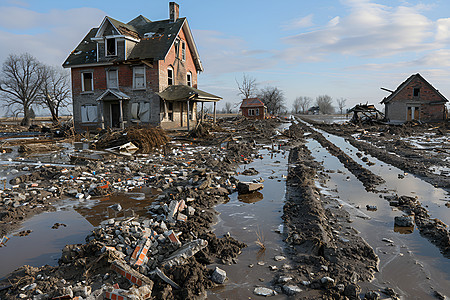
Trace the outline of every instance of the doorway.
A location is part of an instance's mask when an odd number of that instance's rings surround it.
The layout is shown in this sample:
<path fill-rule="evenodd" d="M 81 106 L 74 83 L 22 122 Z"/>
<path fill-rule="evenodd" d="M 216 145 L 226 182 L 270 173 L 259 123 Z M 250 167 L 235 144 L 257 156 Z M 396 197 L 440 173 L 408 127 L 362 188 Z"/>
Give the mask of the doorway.
<path fill-rule="evenodd" d="M 120 105 L 115 103 L 111 103 L 110 106 L 111 125 L 111 128 L 119 128 L 121 127 L 120 120 Z"/>
<path fill-rule="evenodd" d="M 408 106 L 407 109 L 407 121 L 415 120 L 419 120 L 420 116 L 420 110 L 418 106 Z"/>

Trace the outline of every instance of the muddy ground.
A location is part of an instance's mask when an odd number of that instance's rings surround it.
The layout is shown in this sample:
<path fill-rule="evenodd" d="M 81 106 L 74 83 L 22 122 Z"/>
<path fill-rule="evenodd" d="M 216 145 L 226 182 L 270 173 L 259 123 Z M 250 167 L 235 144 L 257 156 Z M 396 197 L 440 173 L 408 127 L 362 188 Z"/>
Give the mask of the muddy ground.
<path fill-rule="evenodd" d="M 333 209 L 335 201 L 321 194 L 315 182 L 326 180 L 326 175 L 305 146 L 304 133 L 308 132 L 334 155 L 370 190 L 375 190 L 383 180 L 355 162 L 338 148 L 303 124 L 293 124 L 288 131 L 277 134 L 277 128 L 283 120 L 252 121 L 240 118 L 220 119 L 217 125 L 201 126 L 188 135 L 174 134 L 171 142 L 157 149 L 152 154 L 110 155 L 101 160 L 86 160 L 72 168 L 52 166 L 41 166 L 11 180 L 11 187 L 1 193 L 0 228 L 2 235 L 7 235 L 30 215 L 52 209 L 59 200 L 70 197 L 80 200 L 112 194 L 122 191 L 135 191 L 147 186 L 157 190 L 157 198 L 148 205 L 148 213 L 140 216 L 111 218 L 103 222 L 87 237 L 85 244 L 69 245 L 64 248 L 58 266 L 31 267 L 27 266 L 18 269 L 0 283 L 0 299 L 30 298 L 35 299 L 69 299 L 77 296 L 86 299 L 101 299 L 109 293 L 121 293 L 132 299 L 197 299 L 206 297 L 206 290 L 223 283 L 223 272 L 207 267 L 213 263 L 226 264 L 239 263 L 239 253 L 246 245 L 227 235 L 218 238 L 210 231 L 215 219 L 214 206 L 225 201 L 230 193 L 234 192 L 238 183 L 234 176 L 237 166 L 258 158 L 257 151 L 261 144 L 277 145 L 279 139 L 287 140 L 290 148 L 289 163 L 283 219 L 288 230 L 284 236 L 286 243 L 286 253 L 295 264 L 276 274 L 273 281 L 273 290 L 265 291 L 269 294 L 281 293 L 301 299 L 358 299 L 360 290 L 358 283 L 371 280 L 378 269 L 378 258 L 373 249 L 352 229 L 350 216 L 343 209 Z M 403 159 L 397 159 L 398 166 L 406 171 L 427 177 L 436 185 L 448 187 L 448 178 L 426 171 L 439 160 L 439 155 L 431 155 L 422 160 L 410 149 L 397 147 L 403 143 L 400 138 L 388 152 L 401 148 L 396 153 Z M 366 129 L 334 125 L 319 125 L 322 129 L 346 136 L 366 151 L 378 157 L 392 157 L 390 163 L 396 165 L 395 156 L 379 149 L 384 137 L 377 134 L 380 144 L 373 146 L 354 139 L 351 135 L 372 132 Z M 416 221 L 433 232 L 425 211 L 411 199 L 402 198 L 398 205 L 406 205 L 403 209 L 411 209 L 419 216 Z M 143 263 L 138 263 L 133 255 L 138 246 L 148 249 Z M 448 246 L 448 231 L 440 230 L 440 247 L 444 254 Z M 384 294 L 394 299 L 397 294 L 387 285 Z M 377 299 L 375 293 L 367 292 L 367 299 Z M 408 135 L 405 129 L 395 135 Z M 138 278 L 142 284 L 136 284 Z"/>

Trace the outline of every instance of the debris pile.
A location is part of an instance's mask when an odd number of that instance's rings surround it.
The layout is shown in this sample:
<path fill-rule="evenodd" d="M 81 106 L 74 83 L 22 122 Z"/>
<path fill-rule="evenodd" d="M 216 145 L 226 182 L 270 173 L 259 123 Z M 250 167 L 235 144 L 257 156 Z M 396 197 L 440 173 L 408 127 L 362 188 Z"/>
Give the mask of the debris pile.
<path fill-rule="evenodd" d="M 154 127 L 129 127 L 125 129 L 118 131 L 109 131 L 101 136 L 100 139 L 91 146 L 94 149 L 106 149 L 120 146 L 126 144 L 130 142 L 138 147 L 140 153 L 149 153 L 153 151 L 157 148 L 162 146 L 169 142 L 169 138 L 166 134 L 164 130 Z"/>
<path fill-rule="evenodd" d="M 385 118 L 384 114 L 376 109 L 374 105 L 364 104 L 359 104 L 357 105 L 356 105 L 352 108 L 348 110 L 348 113 L 353 113 L 353 115 L 350 121 L 351 123 L 356 124 L 370 124 L 381 123 Z"/>

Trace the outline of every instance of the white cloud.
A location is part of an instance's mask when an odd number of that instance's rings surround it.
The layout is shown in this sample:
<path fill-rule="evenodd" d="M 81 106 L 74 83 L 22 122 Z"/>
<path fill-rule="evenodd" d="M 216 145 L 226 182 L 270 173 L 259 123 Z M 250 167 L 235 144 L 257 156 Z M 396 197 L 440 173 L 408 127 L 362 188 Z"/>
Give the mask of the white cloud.
<path fill-rule="evenodd" d="M 304 60 L 303 56 L 309 57 L 315 60 L 333 54 L 351 55 L 362 57 L 378 57 L 389 56 L 401 53 L 429 50 L 434 48 L 435 23 L 419 12 L 418 7 L 409 7 L 405 6 L 391 7 L 375 3 L 368 0 L 346 0 L 342 3 L 348 6 L 350 11 L 348 15 L 335 17 L 326 24 L 312 31 L 302 33 L 284 38 L 291 48 L 290 53 L 294 51 L 298 54 L 296 58 Z M 440 38 L 447 33 L 447 23 L 442 20 Z"/>
<path fill-rule="evenodd" d="M 246 72 L 270 67 L 276 62 L 272 60 L 270 62 L 267 58 L 273 56 L 269 51 L 256 49 L 255 50 L 249 49 L 247 43 L 242 38 L 231 36 L 227 36 L 221 32 L 209 30 L 194 30 L 194 33 L 202 60 L 204 62 L 205 72 L 209 74 L 218 74 L 236 72 Z"/>
<path fill-rule="evenodd" d="M 290 30 L 302 28 L 310 27 L 314 25 L 313 20 L 312 22 L 313 16 L 313 14 L 310 14 L 304 17 L 297 18 L 288 22 L 284 25 L 281 27 L 285 30 Z"/>
<path fill-rule="evenodd" d="M 52 10 L 45 13 L 39 13 L 25 8 L 17 7 L 0 7 L 0 45 L 8 45 L 8 47 L 0 47 L 0 62 L 1 64 L 10 53 L 19 53 L 28 52 L 41 61 L 53 65 L 61 65 L 64 60 L 88 32 L 91 28 L 99 25 L 105 15 L 103 11 L 93 8 L 80 8 L 64 10 Z"/>

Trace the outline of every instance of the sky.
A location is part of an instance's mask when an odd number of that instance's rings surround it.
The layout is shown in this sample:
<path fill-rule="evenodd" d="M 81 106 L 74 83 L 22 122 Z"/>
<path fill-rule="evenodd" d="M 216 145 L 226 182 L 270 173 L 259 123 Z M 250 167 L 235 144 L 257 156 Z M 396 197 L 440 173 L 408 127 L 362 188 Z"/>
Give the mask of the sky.
<path fill-rule="evenodd" d="M 315 1 L 297 0 L 272 1 L 260 0 L 178 0 L 181 17 L 187 17 L 204 69 L 198 78 L 198 88 L 223 97 L 218 107 L 223 107 L 225 102 L 236 104 L 240 102 L 236 81 L 241 81 L 244 73 L 256 79 L 259 88 L 277 87 L 284 92 L 287 109 L 291 109 L 295 98 L 301 96 L 311 97 L 314 101 L 318 95 L 330 95 L 337 107 L 336 99 L 346 98 L 346 109 L 360 103 L 374 104 L 381 110 L 380 101 L 389 94 L 380 87 L 393 90 L 412 74 L 419 73 L 450 100 L 450 0 L 415 1 L 395 0 L 319 0 Z M 106 15 L 126 23 L 141 14 L 151 20 L 167 19 L 169 14 L 169 1 L 153 0 L 104 1 L 0 0 L 0 62 L 3 63 L 8 55 L 28 52 L 44 63 L 60 66 L 91 28 L 99 26 Z"/>

